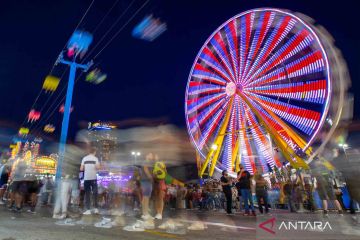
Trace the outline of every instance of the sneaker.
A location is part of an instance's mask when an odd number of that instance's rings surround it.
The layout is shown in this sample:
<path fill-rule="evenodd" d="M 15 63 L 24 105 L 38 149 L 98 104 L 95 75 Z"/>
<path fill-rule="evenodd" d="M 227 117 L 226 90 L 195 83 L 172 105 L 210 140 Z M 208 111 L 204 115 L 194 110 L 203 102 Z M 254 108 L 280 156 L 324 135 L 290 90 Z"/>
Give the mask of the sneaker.
<path fill-rule="evenodd" d="M 35 210 L 32 210 L 30 209 L 26 211 L 29 213 L 36 214 Z"/>
<path fill-rule="evenodd" d="M 67 215 L 68 214 L 65 213 L 61 214 L 60 219 L 66 219 Z"/>
<path fill-rule="evenodd" d="M 343 211 L 342 210 L 338 210 L 338 214 L 341 216 L 343 216 Z"/>
<path fill-rule="evenodd" d="M 110 218 L 103 218 L 102 221 L 99 222 L 94 224 L 95 227 L 107 228 L 111 228 L 113 225 Z"/>
<path fill-rule="evenodd" d="M 70 218 L 66 218 L 68 219 L 62 220 L 55 222 L 56 225 L 67 226 L 74 226 L 76 225 L 76 221 L 75 223 L 74 220 Z"/>
<path fill-rule="evenodd" d="M 250 214 L 246 212 L 242 215 L 245 216 L 249 216 Z"/>
<path fill-rule="evenodd" d="M 82 214 L 85 215 L 91 215 L 92 214 L 91 210 L 87 210 Z"/>
<path fill-rule="evenodd" d="M 94 214 L 99 214 L 99 212 L 98 208 L 94 208 L 93 210 Z"/>
<path fill-rule="evenodd" d="M 144 220 L 152 219 L 152 218 L 148 213 L 147 215 L 143 215 L 140 217 Z"/>
<path fill-rule="evenodd" d="M 57 219 L 61 219 L 61 215 L 58 214 L 54 214 L 52 218 Z"/>
<path fill-rule="evenodd" d="M 137 220 L 137 222 L 135 224 L 127 226 L 124 227 L 123 230 L 128 231 L 138 232 L 142 232 L 145 231 L 144 224 L 144 222 L 140 220 Z"/>
<path fill-rule="evenodd" d="M 155 219 L 160 220 L 162 220 L 162 215 L 160 214 L 156 214 Z"/>
<path fill-rule="evenodd" d="M 1 199 L 0 201 L 0 205 L 4 205 L 5 204 Z"/>
<path fill-rule="evenodd" d="M 151 229 L 155 229 L 155 225 L 153 220 L 149 219 L 150 220 L 144 221 L 143 225 L 144 229 L 151 230 Z"/>

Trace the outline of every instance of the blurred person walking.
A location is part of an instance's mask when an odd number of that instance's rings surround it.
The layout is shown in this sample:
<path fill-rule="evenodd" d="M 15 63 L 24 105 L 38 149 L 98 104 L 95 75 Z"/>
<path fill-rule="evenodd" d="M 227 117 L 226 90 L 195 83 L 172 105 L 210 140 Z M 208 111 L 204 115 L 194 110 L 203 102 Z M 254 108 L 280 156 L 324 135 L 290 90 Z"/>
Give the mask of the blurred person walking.
<path fill-rule="evenodd" d="M 47 175 L 42 181 L 41 194 L 41 201 L 42 205 L 46 206 L 47 205 L 51 203 L 52 201 L 53 196 L 54 184 L 52 177 L 48 174 Z"/>
<path fill-rule="evenodd" d="M 92 213 L 90 209 L 90 195 L 92 194 L 93 197 L 94 213 L 97 214 L 99 213 L 98 206 L 98 196 L 97 175 L 97 171 L 100 167 L 99 161 L 97 157 L 95 156 L 96 154 L 96 150 L 95 148 L 91 148 L 90 153 L 82 159 L 80 170 L 84 172 L 84 179 L 85 201 L 85 205 L 86 211 L 82 214 L 86 215 L 90 215 Z"/>
<path fill-rule="evenodd" d="M 250 173 L 246 170 L 245 169 L 241 163 L 239 166 L 240 170 L 237 175 L 237 178 L 239 183 L 238 185 L 241 192 L 241 196 L 243 199 L 245 207 L 245 211 L 244 216 L 249 216 L 250 214 L 249 210 L 251 209 L 252 213 L 251 216 L 256 216 L 254 207 L 252 194 L 251 191 L 251 177 Z M 249 205 L 250 202 L 250 207 Z"/>
<path fill-rule="evenodd" d="M 360 163 L 360 159 L 358 154 L 350 155 L 347 154 L 345 149 L 341 152 L 337 149 L 333 149 L 333 158 L 331 162 L 341 174 L 344 179 L 346 183 L 346 187 L 349 193 L 350 201 L 350 213 L 354 215 L 353 218 L 355 220 L 359 223 L 356 224 L 360 225 L 360 218 L 356 217 L 356 202 L 360 203 L 360 191 L 359 176 L 358 178 L 359 173 L 359 169 L 358 167 Z M 340 195 L 340 193 L 338 190 L 338 195 Z"/>
<path fill-rule="evenodd" d="M 265 213 L 267 214 L 269 213 L 268 200 L 268 193 L 269 185 L 268 183 L 261 174 L 256 174 L 255 179 L 256 183 L 255 188 L 256 196 L 259 207 L 260 214 L 262 215 L 264 212 L 263 207 L 265 207 Z"/>
<path fill-rule="evenodd" d="M 310 174 L 309 170 L 305 170 L 301 173 L 300 177 L 301 177 L 302 184 L 304 187 L 304 191 L 306 196 L 307 202 L 307 210 L 313 212 L 317 209 L 316 208 L 314 200 L 313 195 L 314 186 L 313 188 L 314 181 L 313 177 Z"/>
<path fill-rule="evenodd" d="M 231 191 L 232 184 L 232 180 L 229 176 L 227 170 L 223 170 L 221 180 L 220 178 L 222 188 L 226 199 L 226 210 L 228 215 L 232 215 L 232 189 Z"/>
<path fill-rule="evenodd" d="M 139 171 L 140 184 L 142 192 L 142 199 L 141 203 L 142 209 L 142 214 L 141 218 L 145 220 L 152 218 L 149 212 L 149 203 L 153 188 L 152 162 L 154 158 L 154 157 L 153 153 L 148 153 L 145 158 L 145 160 L 140 170 Z"/>
<path fill-rule="evenodd" d="M 60 189 L 56 197 L 56 199 L 54 209 L 53 218 L 58 219 L 65 219 L 67 216 L 67 210 L 71 195 L 72 187 L 72 183 L 68 174 L 63 180 L 62 178 L 60 185 Z"/>
<path fill-rule="evenodd" d="M 27 184 L 25 180 L 26 171 L 27 167 L 24 161 L 20 160 L 18 164 L 16 166 L 13 175 L 11 175 L 11 184 L 10 191 L 11 189 L 13 199 L 11 199 L 9 208 L 12 208 L 13 203 L 12 200 L 14 200 L 16 209 L 14 209 L 18 212 L 20 212 L 22 208 L 24 200 L 24 197 L 27 192 Z"/>
<path fill-rule="evenodd" d="M 320 198 L 322 200 L 323 208 L 323 213 L 324 217 L 328 217 L 328 201 L 333 201 L 335 206 L 337 209 L 339 214 L 342 215 L 343 213 L 342 208 L 339 202 L 336 197 L 333 184 L 333 179 L 330 174 L 330 171 L 326 168 L 322 159 L 320 159 L 315 161 L 315 167 L 313 168 L 313 172 L 316 179 L 317 190 Z"/>
<path fill-rule="evenodd" d="M 9 179 L 10 173 L 10 166 L 6 165 L 4 165 L 1 170 L 0 173 L 0 205 L 4 205 L 5 203 L 3 201 L 3 197 L 8 185 L 7 184 Z"/>
<path fill-rule="evenodd" d="M 155 154 L 154 157 L 155 162 L 153 170 L 154 179 L 153 184 L 154 182 L 154 190 L 155 204 L 155 208 L 156 212 L 155 219 L 161 220 L 162 218 L 163 213 L 166 190 L 165 178 L 167 173 L 165 163 L 161 161 L 159 161 L 159 158 L 157 154 Z"/>
<path fill-rule="evenodd" d="M 30 200 L 30 209 L 27 211 L 34 214 L 36 213 L 35 210 L 38 200 L 38 195 L 40 191 L 40 184 L 36 176 L 33 173 L 26 177 L 28 192 Z"/>

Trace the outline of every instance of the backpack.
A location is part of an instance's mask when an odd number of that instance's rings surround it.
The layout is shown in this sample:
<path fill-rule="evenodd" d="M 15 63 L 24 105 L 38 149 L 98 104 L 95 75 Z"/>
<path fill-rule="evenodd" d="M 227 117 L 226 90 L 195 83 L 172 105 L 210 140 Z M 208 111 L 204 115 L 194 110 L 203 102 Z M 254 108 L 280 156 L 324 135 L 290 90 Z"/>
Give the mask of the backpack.
<path fill-rule="evenodd" d="M 158 161 L 154 164 L 153 173 L 156 178 L 157 179 L 161 180 L 166 178 L 166 166 L 163 162 L 159 161 Z"/>

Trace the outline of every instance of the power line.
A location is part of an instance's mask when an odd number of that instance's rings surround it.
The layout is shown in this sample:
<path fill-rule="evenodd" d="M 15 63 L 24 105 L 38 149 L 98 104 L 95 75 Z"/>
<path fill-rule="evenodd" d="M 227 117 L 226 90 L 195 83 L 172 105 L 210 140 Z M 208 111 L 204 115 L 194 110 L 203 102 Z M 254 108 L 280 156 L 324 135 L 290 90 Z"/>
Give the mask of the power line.
<path fill-rule="evenodd" d="M 103 50 L 114 40 L 117 36 L 131 21 L 146 5 L 150 0 L 147 0 L 132 16 L 123 26 L 119 29 L 101 50 L 95 55 L 93 59 L 94 59 L 99 55 L 100 55 Z"/>
<path fill-rule="evenodd" d="M 63 95 L 61 99 L 52 110 L 50 114 L 48 115 L 46 119 L 42 118 L 38 123 L 36 127 L 35 127 L 33 131 L 34 133 L 36 132 L 39 134 L 42 130 L 42 124 L 40 123 L 46 123 L 53 115 L 58 108 L 59 110 L 59 106 L 64 102 L 66 95 Z M 54 104 L 59 98 L 62 93 L 63 93 L 67 86 L 64 86 L 60 93 L 51 106 L 52 107 Z M 76 85 L 76 84 L 80 79 L 83 76 L 84 72 L 81 72 L 81 73 L 76 79 L 74 84 Z M 98 63 L 93 66 L 96 67 L 101 63 L 99 61 Z M 48 113 L 51 108 L 50 109 L 50 106 L 48 110 L 44 116 Z"/>
<path fill-rule="evenodd" d="M 127 12 L 131 7 L 135 1 L 136 0 L 133 0 L 128 6 L 121 14 L 116 20 L 105 33 L 102 37 L 92 49 L 87 55 L 84 59 L 83 62 L 85 62 L 87 58 L 91 55 L 91 53 L 95 51 L 98 46 L 105 38 L 117 24 L 121 19 Z"/>
<path fill-rule="evenodd" d="M 80 20 L 76 27 L 74 31 L 78 29 L 78 28 L 85 18 L 87 14 L 91 8 L 95 0 L 93 0 L 90 4 Z M 36 98 L 30 109 L 33 109 L 35 106 L 37 102 L 43 91 L 43 89 L 41 89 L 38 94 Z M 51 75 L 54 69 L 55 69 L 56 62 L 55 60 L 54 64 L 53 64 L 49 74 L 47 75 Z M 23 121 L 20 127 L 23 127 L 25 123 L 28 116 L 26 114 L 26 116 Z M 63 51 L 67 44 L 67 42 L 62 49 L 61 51 Z M 61 75 L 63 76 L 67 69 L 65 69 L 64 73 Z M 32 126 L 32 123 L 31 124 Z"/>
<path fill-rule="evenodd" d="M 93 36 L 94 34 L 97 30 L 98 28 L 103 22 L 110 13 L 115 6 L 116 6 L 119 1 L 120 0 L 117 0 L 107 12 L 102 19 L 97 25 L 93 31 L 92 32 Z"/>

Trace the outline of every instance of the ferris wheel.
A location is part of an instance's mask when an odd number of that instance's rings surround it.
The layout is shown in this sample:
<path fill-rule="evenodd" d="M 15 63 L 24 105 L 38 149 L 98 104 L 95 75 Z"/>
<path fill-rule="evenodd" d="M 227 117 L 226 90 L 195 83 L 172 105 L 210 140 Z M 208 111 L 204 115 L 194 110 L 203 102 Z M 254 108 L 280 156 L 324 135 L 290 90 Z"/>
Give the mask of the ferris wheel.
<path fill-rule="evenodd" d="M 220 26 L 207 40 L 199 52 L 192 67 L 188 80 L 185 103 L 186 120 L 189 134 L 193 143 L 203 160 L 203 165 L 200 171 L 201 176 L 207 167 L 211 176 L 215 169 L 226 170 L 233 174 L 238 170 L 238 166 L 241 162 L 251 173 L 258 171 L 266 172 L 275 166 L 280 167 L 285 161 L 296 167 L 308 168 L 305 160 L 313 153 L 312 144 L 318 140 L 318 135 L 326 120 L 333 91 L 329 63 L 326 51 L 316 32 L 304 21 L 288 11 L 269 8 L 262 8 L 247 11 L 233 17 Z M 279 149 L 280 155 L 273 149 Z"/>

